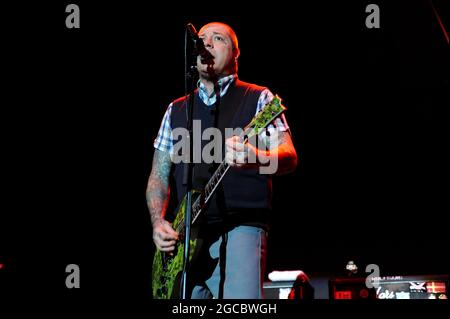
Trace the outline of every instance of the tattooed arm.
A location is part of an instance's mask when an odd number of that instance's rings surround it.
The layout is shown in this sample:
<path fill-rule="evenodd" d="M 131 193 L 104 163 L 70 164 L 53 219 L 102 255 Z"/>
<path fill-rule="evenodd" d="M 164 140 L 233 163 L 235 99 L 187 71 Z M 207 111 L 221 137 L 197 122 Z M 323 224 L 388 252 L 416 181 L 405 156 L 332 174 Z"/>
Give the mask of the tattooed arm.
<path fill-rule="evenodd" d="M 148 182 L 146 193 L 147 204 L 149 209 L 153 228 L 153 239 L 157 248 L 162 251 L 170 251 L 174 250 L 175 241 L 178 239 L 178 235 L 171 226 L 171 224 L 164 219 L 169 200 L 170 191 L 169 184 L 169 176 L 172 164 L 169 152 L 166 152 L 155 149 L 153 160 L 152 169 Z"/>

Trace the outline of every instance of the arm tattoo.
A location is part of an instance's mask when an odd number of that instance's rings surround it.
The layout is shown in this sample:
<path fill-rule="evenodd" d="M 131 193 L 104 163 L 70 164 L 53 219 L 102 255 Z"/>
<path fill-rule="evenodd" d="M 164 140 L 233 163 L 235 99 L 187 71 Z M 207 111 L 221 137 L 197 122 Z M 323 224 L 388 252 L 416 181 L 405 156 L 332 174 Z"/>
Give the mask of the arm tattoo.
<path fill-rule="evenodd" d="M 148 182 L 146 193 L 147 205 L 149 209 L 152 223 L 165 217 L 164 216 L 168 205 L 170 192 L 169 187 L 169 176 L 172 164 L 169 152 L 166 152 L 155 149 L 153 160 L 152 169 Z"/>

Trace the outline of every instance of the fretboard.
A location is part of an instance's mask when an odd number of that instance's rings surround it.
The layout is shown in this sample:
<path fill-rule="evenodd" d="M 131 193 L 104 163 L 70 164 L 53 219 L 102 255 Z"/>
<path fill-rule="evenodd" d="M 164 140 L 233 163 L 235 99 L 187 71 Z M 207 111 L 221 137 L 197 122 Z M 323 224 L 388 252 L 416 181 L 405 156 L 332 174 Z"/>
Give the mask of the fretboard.
<path fill-rule="evenodd" d="M 216 189 L 219 184 L 230 167 L 224 160 L 218 167 L 208 182 L 204 189 L 204 193 L 196 199 L 193 205 L 192 214 L 192 222 L 194 222 L 198 217 L 200 213 L 202 208 L 206 205 L 212 196 Z"/>
<path fill-rule="evenodd" d="M 191 223 L 194 223 L 200 214 L 203 208 L 208 202 L 212 196 L 217 187 L 230 167 L 224 160 L 218 167 L 208 182 L 204 189 L 203 194 L 197 197 L 196 201 L 192 204 L 191 217 Z M 181 223 L 176 230 L 176 231 L 180 233 L 184 232 L 184 223 Z"/>

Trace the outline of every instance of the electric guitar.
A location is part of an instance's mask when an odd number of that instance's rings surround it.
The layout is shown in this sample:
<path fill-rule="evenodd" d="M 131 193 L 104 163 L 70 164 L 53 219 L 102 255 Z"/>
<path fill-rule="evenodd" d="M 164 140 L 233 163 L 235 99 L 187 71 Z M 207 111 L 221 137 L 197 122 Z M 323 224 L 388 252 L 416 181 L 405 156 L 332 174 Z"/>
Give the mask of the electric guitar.
<path fill-rule="evenodd" d="M 181 275 L 183 270 L 185 225 L 184 224 L 186 209 L 186 194 L 176 210 L 176 216 L 172 226 L 179 234 L 179 241 L 177 241 L 173 255 L 156 250 L 153 261 L 152 274 L 152 285 L 153 297 L 156 299 L 171 299 L 179 297 L 179 287 L 181 280 Z M 218 167 L 206 185 L 202 192 L 197 191 L 193 191 L 191 215 L 192 227 L 190 241 L 189 262 L 196 255 L 198 246 L 196 235 L 195 226 L 199 216 L 230 167 L 224 160 Z M 287 109 L 281 103 L 281 99 L 276 96 L 260 110 L 243 130 L 241 136 L 245 142 L 252 137 L 258 134 Z"/>

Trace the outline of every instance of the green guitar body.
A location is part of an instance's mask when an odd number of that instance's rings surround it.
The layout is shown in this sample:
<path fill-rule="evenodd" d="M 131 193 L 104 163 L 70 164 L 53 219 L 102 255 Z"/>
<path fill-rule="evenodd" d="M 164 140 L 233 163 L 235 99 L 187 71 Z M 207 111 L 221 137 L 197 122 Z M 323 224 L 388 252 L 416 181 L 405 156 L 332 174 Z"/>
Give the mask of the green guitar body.
<path fill-rule="evenodd" d="M 184 247 L 184 234 L 181 233 L 172 256 L 167 253 L 156 250 L 153 261 L 152 272 L 152 283 L 153 299 L 178 299 L 180 296 L 180 291 L 181 277 L 183 269 Z M 180 225 L 184 225 L 186 209 L 186 200 L 187 196 L 185 196 L 178 207 L 175 219 L 172 226 L 175 230 L 179 229 Z M 190 243 L 189 262 L 192 262 L 193 256 L 195 256 L 198 249 L 198 242 L 196 238 L 197 230 L 196 224 L 192 225 Z M 200 194 L 200 192 L 194 190 L 192 198 L 192 203 Z"/>

